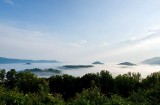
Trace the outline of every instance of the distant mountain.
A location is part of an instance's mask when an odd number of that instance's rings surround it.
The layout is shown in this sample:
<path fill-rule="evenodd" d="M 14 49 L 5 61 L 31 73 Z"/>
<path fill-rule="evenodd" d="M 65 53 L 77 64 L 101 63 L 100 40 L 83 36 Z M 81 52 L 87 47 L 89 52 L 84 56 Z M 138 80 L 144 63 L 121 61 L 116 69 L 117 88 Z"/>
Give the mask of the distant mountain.
<path fill-rule="evenodd" d="M 4 64 L 13 63 L 27 63 L 25 64 L 30 63 L 60 63 L 58 61 L 54 60 L 28 60 L 20 59 L 16 59 L 10 58 L 0 57 L 0 64 Z"/>
<path fill-rule="evenodd" d="M 129 62 L 121 62 L 123 63 L 119 63 L 118 65 L 122 65 L 131 66 L 135 66 L 137 65 Z"/>
<path fill-rule="evenodd" d="M 75 69 L 86 68 L 90 68 L 95 66 L 91 65 L 65 65 L 61 68 L 68 69 Z"/>
<path fill-rule="evenodd" d="M 96 61 L 91 64 L 105 64 L 99 61 Z"/>
<path fill-rule="evenodd" d="M 156 57 L 148 59 L 147 59 L 141 62 L 144 64 L 156 65 L 160 65 L 160 57 Z"/>

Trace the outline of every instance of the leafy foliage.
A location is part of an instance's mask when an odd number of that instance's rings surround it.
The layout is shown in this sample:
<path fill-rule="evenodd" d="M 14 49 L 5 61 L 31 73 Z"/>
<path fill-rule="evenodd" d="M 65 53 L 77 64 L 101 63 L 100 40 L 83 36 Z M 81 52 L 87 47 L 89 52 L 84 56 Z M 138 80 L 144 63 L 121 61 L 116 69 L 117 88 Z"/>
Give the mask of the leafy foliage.
<path fill-rule="evenodd" d="M 99 91 L 101 90 L 96 87 L 93 88 L 90 88 L 82 91 L 82 93 L 75 95 L 77 96 L 73 99 L 72 100 L 70 103 L 70 105 L 105 105 L 106 104 L 108 100 L 107 101 L 107 97 L 104 97 L 106 96 Z"/>
<path fill-rule="evenodd" d="M 160 103 L 159 96 L 160 98 L 160 72 L 156 72 L 149 75 L 146 78 L 142 79 L 140 73 L 132 73 L 130 72 L 126 74 L 120 75 L 113 77 L 109 72 L 104 70 L 99 73 L 93 74 L 95 73 L 88 73 L 81 77 L 74 77 L 70 75 L 56 75 L 49 78 L 39 78 L 31 72 L 17 72 L 13 69 L 12 69 L 6 73 L 5 70 L 0 70 L 0 104 L 5 105 L 159 105 Z"/>
<path fill-rule="evenodd" d="M 4 82 L 5 75 L 6 71 L 3 69 L 4 70 L 0 70 L 0 81 L 3 82 Z"/>

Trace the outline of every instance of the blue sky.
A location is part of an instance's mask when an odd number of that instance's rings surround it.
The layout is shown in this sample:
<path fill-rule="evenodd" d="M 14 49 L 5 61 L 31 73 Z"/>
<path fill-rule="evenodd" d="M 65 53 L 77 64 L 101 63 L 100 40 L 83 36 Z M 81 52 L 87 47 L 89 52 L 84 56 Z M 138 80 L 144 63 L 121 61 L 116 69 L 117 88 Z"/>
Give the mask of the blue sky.
<path fill-rule="evenodd" d="M 160 12 L 160 1 L 158 0 L 100 0 L 0 0 L 0 56 L 16 58 L 35 59 L 55 59 L 64 62 L 91 62 L 97 60 L 105 62 L 117 61 L 116 62 L 122 61 L 126 61 L 139 62 L 144 59 L 156 56 L 160 56 L 160 47 L 158 46 L 160 43 Z"/>

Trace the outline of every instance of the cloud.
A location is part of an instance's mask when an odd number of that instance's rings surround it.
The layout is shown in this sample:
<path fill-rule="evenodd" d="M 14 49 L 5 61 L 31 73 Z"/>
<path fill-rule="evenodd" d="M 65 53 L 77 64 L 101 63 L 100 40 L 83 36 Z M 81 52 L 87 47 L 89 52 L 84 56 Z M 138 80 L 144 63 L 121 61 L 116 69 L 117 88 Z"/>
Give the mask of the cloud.
<path fill-rule="evenodd" d="M 59 40 L 54 37 L 51 36 L 46 33 L 40 32 L 42 31 L 37 31 L 18 28 L 17 27 L 5 26 L 0 25 L 0 37 L 1 41 L 0 42 L 0 47 L 1 51 L 0 52 L 0 56 L 12 57 L 16 58 L 29 58 L 42 59 L 40 58 L 52 59 L 61 58 L 62 52 L 66 51 L 66 49 L 62 47 L 64 46 L 63 40 Z"/>
<path fill-rule="evenodd" d="M 4 2 L 11 5 L 15 5 L 15 3 L 11 0 L 3 0 Z"/>
<path fill-rule="evenodd" d="M 65 39 L 61 38 L 54 37 L 59 35 L 51 35 L 40 30 L 35 30 L 23 29 L 15 27 L 0 25 L 0 40 L 1 38 L 0 45 L 0 56 L 12 57 L 16 58 L 45 59 L 54 59 L 62 61 L 68 61 L 73 62 L 82 61 L 80 62 L 100 60 L 105 61 L 121 61 L 132 60 L 136 61 L 141 59 L 142 60 L 145 58 L 153 56 L 151 55 L 157 56 L 160 51 L 160 40 L 160 30 L 154 30 L 154 33 L 150 34 L 147 34 L 147 31 L 145 36 L 138 37 L 138 34 L 136 37 L 132 37 L 128 40 L 122 42 L 112 43 L 108 43 L 104 41 L 95 43 L 95 41 L 82 39 L 80 40 L 76 40 L 72 42 L 67 42 Z"/>
<path fill-rule="evenodd" d="M 86 40 L 78 40 L 77 42 L 73 43 L 69 43 L 62 38 L 57 38 L 58 35 L 52 35 L 54 34 L 44 32 L 40 30 L 21 29 L 21 28 L 9 26 L 0 25 L 0 40 L 1 38 L 0 45 L 0 56 L 17 58 L 34 59 L 54 59 L 58 60 L 62 62 L 64 61 L 69 62 L 76 62 L 82 60 L 84 60 L 83 59 L 85 55 L 85 51 L 88 50 L 87 46 L 85 45 L 89 42 Z"/>
<path fill-rule="evenodd" d="M 158 28 L 154 28 L 154 30 L 152 30 L 152 33 L 147 33 L 149 32 L 148 29 L 145 33 L 145 35 L 141 36 L 136 35 L 136 37 L 132 37 L 128 40 L 122 41 L 123 42 L 110 43 L 109 46 L 104 48 L 105 47 L 99 48 L 94 48 L 97 50 L 89 51 L 93 53 L 91 54 L 88 53 L 87 59 L 93 59 L 91 60 L 97 59 L 105 61 L 115 61 L 113 62 L 121 61 L 119 62 L 126 61 L 134 61 L 139 62 L 147 58 L 156 56 L 160 56 L 159 51 L 160 53 L 160 28 L 156 27 Z"/>
<path fill-rule="evenodd" d="M 145 59 L 149 56 L 160 56 L 155 52 L 159 52 L 160 46 L 157 45 L 160 45 L 160 28 L 157 28 L 151 31 L 153 32 L 149 34 L 150 33 L 146 32 L 146 36 L 137 38 L 137 37 L 132 40 L 129 41 L 124 44 L 123 43 L 119 43 L 119 48 L 114 49 L 112 52 L 119 52 L 114 54 L 116 55 L 120 55 L 123 57 L 124 54 L 126 57 L 126 59 L 128 55 L 128 58 L 136 60 L 141 59 Z M 132 56 L 133 58 L 130 57 Z M 144 57 L 146 58 L 143 58 Z"/>
<path fill-rule="evenodd" d="M 104 47 L 105 46 L 106 46 L 110 45 L 106 42 L 103 42 Z"/>
<path fill-rule="evenodd" d="M 149 32 L 155 32 L 160 30 L 160 26 L 158 25 L 156 25 L 154 26 L 147 31 Z"/>
<path fill-rule="evenodd" d="M 128 40 L 122 42 L 122 43 L 131 44 L 131 43 L 134 44 L 135 42 L 135 44 L 143 42 L 148 40 L 155 39 L 160 37 L 160 27 L 156 26 L 158 27 L 155 27 L 150 29 L 145 33 L 143 34 L 146 34 L 142 37 L 135 37 L 135 36 L 131 38 Z"/>
<path fill-rule="evenodd" d="M 85 44 L 89 41 L 85 40 L 80 40 L 81 45 L 82 44 Z"/>
<path fill-rule="evenodd" d="M 76 42 L 70 42 L 69 45 L 76 47 L 85 47 L 83 46 L 89 42 L 86 40 L 80 40 Z"/>
<path fill-rule="evenodd" d="M 42 37 L 43 37 L 43 33 L 42 33 L 38 31 L 24 29 L 12 27 L 8 26 L 0 25 L 0 37 L 5 37 L 11 39 L 15 39 L 19 40 L 17 39 L 24 40 L 29 40 L 27 41 L 32 40 L 39 40 L 41 36 Z"/>
<path fill-rule="evenodd" d="M 82 46 L 78 43 L 69 43 L 70 46 L 76 47 L 80 47 Z"/>

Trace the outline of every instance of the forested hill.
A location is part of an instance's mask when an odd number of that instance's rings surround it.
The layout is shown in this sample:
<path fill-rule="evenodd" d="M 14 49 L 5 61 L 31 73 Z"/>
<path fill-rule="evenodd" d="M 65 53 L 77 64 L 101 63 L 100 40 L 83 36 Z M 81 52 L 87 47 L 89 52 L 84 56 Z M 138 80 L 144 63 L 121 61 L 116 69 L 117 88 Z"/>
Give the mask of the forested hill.
<path fill-rule="evenodd" d="M 10 58 L 0 57 L 0 64 L 13 63 L 58 63 L 58 61 L 54 60 L 32 60 L 20 59 L 16 59 Z"/>

